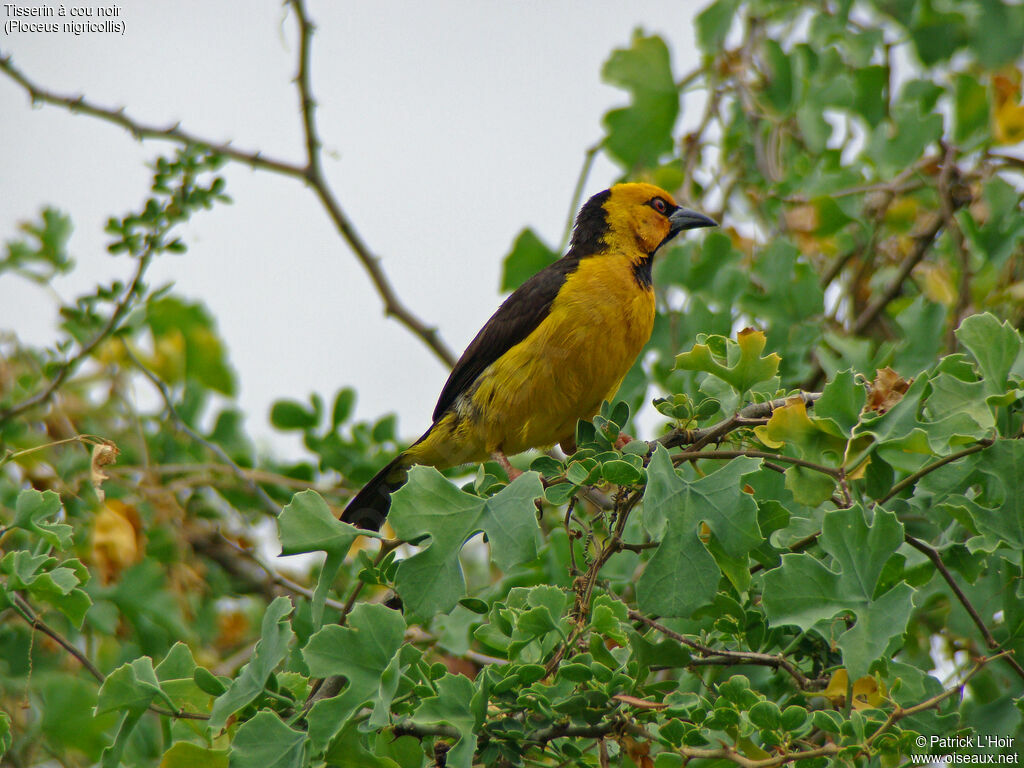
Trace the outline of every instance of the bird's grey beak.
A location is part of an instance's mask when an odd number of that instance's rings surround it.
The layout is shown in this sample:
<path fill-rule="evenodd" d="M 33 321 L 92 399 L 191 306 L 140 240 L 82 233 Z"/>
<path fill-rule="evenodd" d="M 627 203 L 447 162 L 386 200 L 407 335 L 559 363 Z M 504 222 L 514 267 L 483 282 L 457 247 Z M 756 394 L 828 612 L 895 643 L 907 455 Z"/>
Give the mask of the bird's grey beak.
<path fill-rule="evenodd" d="M 695 211 L 679 207 L 669 217 L 670 227 L 670 231 L 673 235 L 679 232 L 692 229 L 718 226 L 718 223 L 709 217 Z"/>

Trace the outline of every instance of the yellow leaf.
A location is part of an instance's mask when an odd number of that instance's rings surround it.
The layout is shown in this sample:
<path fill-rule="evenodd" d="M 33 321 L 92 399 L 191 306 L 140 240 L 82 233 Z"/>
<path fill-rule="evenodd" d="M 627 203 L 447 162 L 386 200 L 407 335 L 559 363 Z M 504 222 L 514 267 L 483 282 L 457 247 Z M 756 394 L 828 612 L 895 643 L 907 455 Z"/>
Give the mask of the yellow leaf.
<path fill-rule="evenodd" d="M 91 541 L 91 551 L 92 559 L 100 573 L 103 583 L 108 584 L 117 580 L 122 572 L 141 558 L 142 548 L 140 533 L 141 524 L 134 508 L 118 500 L 110 500 L 103 505 L 95 516 Z"/>
<path fill-rule="evenodd" d="M 805 404 L 801 396 L 793 396 L 788 399 L 785 405 L 775 409 L 767 424 L 755 428 L 755 433 L 762 443 L 769 447 L 777 449 L 781 447 L 787 442 L 802 444 L 806 443 L 812 434 L 820 431 L 808 418 Z"/>
<path fill-rule="evenodd" d="M 948 307 L 954 305 L 958 298 L 956 289 L 948 268 L 943 265 L 921 263 L 916 270 L 917 274 L 922 278 L 922 291 L 928 299 Z"/>
<path fill-rule="evenodd" d="M 1024 140 L 1024 104 L 1020 103 L 1021 93 L 1021 73 L 1017 70 L 1009 70 L 1006 75 L 1000 74 L 993 77 L 994 100 L 992 114 L 993 132 L 996 142 L 1005 145 L 1014 145 Z"/>
<path fill-rule="evenodd" d="M 873 677 L 867 676 L 861 678 L 854 682 L 852 690 L 853 700 L 853 709 L 860 710 L 879 707 L 884 703 L 886 696 L 885 688 Z M 827 698 L 837 707 L 845 706 L 848 683 L 848 674 L 846 668 L 840 668 L 832 676 L 823 694 Z"/>

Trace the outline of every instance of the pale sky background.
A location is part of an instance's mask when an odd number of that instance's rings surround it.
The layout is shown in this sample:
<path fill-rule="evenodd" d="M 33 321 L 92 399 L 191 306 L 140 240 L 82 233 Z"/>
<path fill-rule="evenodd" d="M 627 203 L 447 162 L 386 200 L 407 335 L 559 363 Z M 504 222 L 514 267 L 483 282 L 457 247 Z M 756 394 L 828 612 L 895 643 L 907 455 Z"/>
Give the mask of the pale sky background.
<path fill-rule="evenodd" d="M 629 93 L 601 83 L 600 68 L 614 47 L 628 47 L 634 28 L 661 35 L 669 45 L 677 78 L 698 63 L 691 22 L 705 1 L 483 0 L 339 2 L 310 1 L 308 11 L 318 27 L 313 44 L 312 78 L 327 175 L 342 205 L 389 275 L 401 299 L 459 353 L 498 305 L 501 263 L 520 228 L 530 225 L 553 247 L 559 243 L 585 149 L 602 137 L 601 117 L 608 109 L 628 103 Z M 378 295 L 313 195 L 296 181 L 230 163 L 224 171 L 233 203 L 196 216 L 184 231 L 188 253 L 158 258 L 148 273 L 152 286 L 174 281 L 176 294 L 206 303 L 215 317 L 237 373 L 248 429 L 264 443 L 274 435 L 267 418 L 272 400 L 319 392 L 329 404 L 337 388 L 351 384 L 358 392 L 357 418 L 372 419 L 394 410 L 402 436 L 413 438 L 425 429 L 448 370 L 426 347 L 395 321 L 384 319 Z M 119 4 L 126 34 L 0 34 L 0 50 L 34 81 L 55 92 L 82 95 L 103 106 L 125 106 L 129 115 L 146 124 L 182 123 L 184 130 L 284 159 L 304 160 L 296 89 L 295 21 L 279 2 L 260 0 L 133 0 Z M 21 88 L 0 75 L 0 239 L 11 238 L 19 221 L 36 218 L 47 204 L 71 214 L 76 228 L 69 248 L 79 267 L 54 285 L 66 301 L 112 278 L 128 279 L 134 263 L 107 255 L 103 222 L 137 207 L 148 191 L 150 161 L 171 144 L 136 141 L 118 127 L 51 106 L 32 107 Z M 0 276 L 0 332 L 13 330 L 28 343 L 50 344 L 57 339 L 55 297 L 14 276 Z M 600 157 L 589 178 L 584 197 L 608 187 L 619 171 Z M 276 453 L 298 454 L 298 444 L 273 438 Z M 697 95 L 684 101 L 684 122 L 697 118 Z"/>

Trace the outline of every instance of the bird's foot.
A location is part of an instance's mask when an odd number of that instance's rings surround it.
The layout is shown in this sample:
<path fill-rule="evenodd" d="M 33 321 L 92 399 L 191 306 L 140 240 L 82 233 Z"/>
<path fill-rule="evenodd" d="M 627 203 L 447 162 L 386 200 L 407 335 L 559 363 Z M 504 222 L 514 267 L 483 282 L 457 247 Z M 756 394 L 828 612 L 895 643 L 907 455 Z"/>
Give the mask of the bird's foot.
<path fill-rule="evenodd" d="M 506 455 L 500 451 L 496 451 L 491 454 L 491 458 L 499 464 L 506 472 L 510 481 L 512 481 L 519 477 L 523 472 L 512 466 Z"/>

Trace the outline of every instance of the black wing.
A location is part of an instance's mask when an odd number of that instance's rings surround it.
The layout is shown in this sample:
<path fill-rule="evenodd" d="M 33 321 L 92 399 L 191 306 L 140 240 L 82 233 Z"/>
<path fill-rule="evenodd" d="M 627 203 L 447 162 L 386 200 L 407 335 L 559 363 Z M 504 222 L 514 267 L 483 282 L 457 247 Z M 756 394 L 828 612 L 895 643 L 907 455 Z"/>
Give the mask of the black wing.
<path fill-rule="evenodd" d="M 461 394 L 469 389 L 480 374 L 507 351 L 527 337 L 546 317 L 554 300 L 567 278 L 579 265 L 579 256 L 571 252 L 530 278 L 508 297 L 467 347 L 452 371 L 441 393 L 433 414 L 433 420 L 437 422 Z"/>

